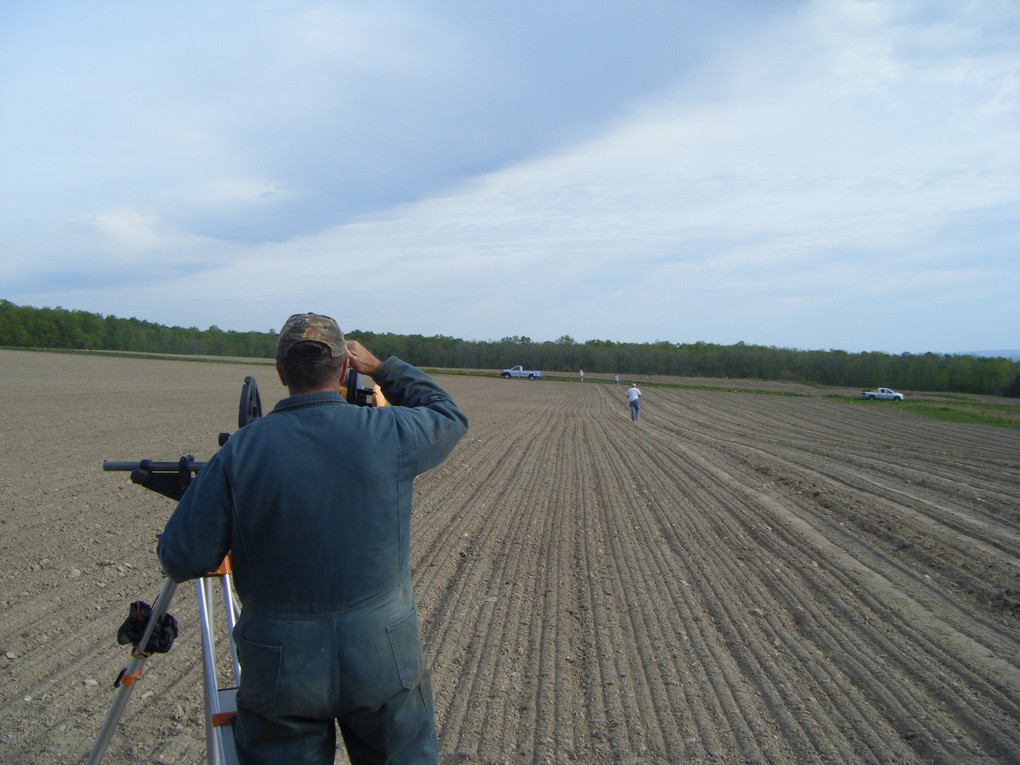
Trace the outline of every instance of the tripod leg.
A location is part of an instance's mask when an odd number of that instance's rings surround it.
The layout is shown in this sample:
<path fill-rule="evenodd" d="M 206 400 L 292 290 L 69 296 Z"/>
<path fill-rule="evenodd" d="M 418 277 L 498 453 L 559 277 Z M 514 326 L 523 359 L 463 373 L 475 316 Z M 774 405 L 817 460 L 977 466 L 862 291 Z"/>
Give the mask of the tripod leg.
<path fill-rule="evenodd" d="M 221 765 L 221 749 L 217 733 L 211 722 L 211 716 L 218 707 L 218 683 L 216 669 L 215 648 L 214 619 L 210 604 L 212 577 L 206 577 L 198 580 L 196 584 L 203 653 L 203 681 L 205 708 L 205 726 L 207 761 L 209 765 Z"/>
<path fill-rule="evenodd" d="M 227 633 L 231 638 L 229 642 L 232 655 L 235 687 L 239 684 L 240 674 L 240 666 L 237 654 L 236 645 L 232 639 L 233 631 L 239 616 L 240 610 L 232 589 L 232 578 L 229 573 L 220 577 L 223 590 L 224 606 L 226 614 L 227 628 Z"/>
<path fill-rule="evenodd" d="M 197 587 L 203 654 L 205 710 L 205 727 L 208 765 L 236 765 L 237 760 L 234 746 L 232 725 L 235 707 L 234 697 L 241 673 L 232 634 L 238 615 L 238 610 L 231 588 L 231 579 L 229 573 L 217 573 L 199 580 Z M 234 686 L 220 689 L 215 654 L 216 635 L 212 602 L 213 579 L 218 579 L 222 587 L 226 614 L 226 632 L 231 651 L 234 674 Z"/>
<path fill-rule="evenodd" d="M 235 596 L 232 585 L 232 574 L 225 572 L 219 577 L 223 592 L 223 598 L 226 617 L 226 630 L 232 659 L 233 681 L 230 687 L 218 689 L 216 714 L 212 719 L 212 725 L 218 729 L 224 765 L 237 765 L 238 760 L 233 737 L 233 725 L 236 719 L 236 694 L 240 681 L 240 667 L 236 644 L 233 639 L 233 632 L 240 614 L 240 608 Z"/>
<path fill-rule="evenodd" d="M 122 714 L 135 683 L 141 675 L 146 660 L 148 656 L 136 648 L 132 653 L 133 658 L 128 666 L 121 674 L 117 682 L 117 691 L 110 709 L 90 753 L 85 765 L 96 765 L 100 763 Z M 147 646 L 154 630 L 166 613 L 176 588 L 176 582 L 167 577 L 164 582 L 153 608 L 150 618 L 139 644 L 143 646 Z"/>

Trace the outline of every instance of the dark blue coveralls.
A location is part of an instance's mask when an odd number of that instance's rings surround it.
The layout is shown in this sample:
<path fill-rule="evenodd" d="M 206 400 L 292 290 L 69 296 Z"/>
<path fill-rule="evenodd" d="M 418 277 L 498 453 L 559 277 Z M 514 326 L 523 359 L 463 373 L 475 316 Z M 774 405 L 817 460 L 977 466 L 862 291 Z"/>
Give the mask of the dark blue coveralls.
<path fill-rule="evenodd" d="M 283 399 L 270 413 L 237 431 L 196 476 L 167 524 L 157 548 L 164 571 L 177 582 L 192 579 L 216 569 L 229 550 L 242 609 L 234 634 L 242 667 L 235 738 L 241 763 L 334 763 L 336 720 L 353 763 L 436 763 L 437 753 L 430 673 L 424 662 L 409 568 L 412 486 L 415 476 L 441 463 L 467 430 L 467 421 L 448 394 L 417 368 L 391 356 L 374 377 L 392 406 L 362 407 L 349 404 L 337 393 L 312 393 Z"/>

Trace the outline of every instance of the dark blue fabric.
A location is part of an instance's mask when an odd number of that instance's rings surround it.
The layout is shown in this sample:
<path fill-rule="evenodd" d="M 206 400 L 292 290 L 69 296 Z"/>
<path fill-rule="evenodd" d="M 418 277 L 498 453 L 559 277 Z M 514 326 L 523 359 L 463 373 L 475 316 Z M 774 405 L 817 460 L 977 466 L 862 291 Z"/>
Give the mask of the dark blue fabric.
<path fill-rule="evenodd" d="M 235 634 L 242 671 L 235 736 L 240 763 L 333 763 L 335 747 L 334 719 L 338 720 L 349 755 L 353 763 L 435 763 L 437 750 L 430 676 L 424 662 L 415 607 L 409 584 L 393 595 L 351 612 L 318 619 L 280 619 L 242 613 Z"/>
<path fill-rule="evenodd" d="M 229 550 L 242 612 L 235 634 L 242 668 L 237 739 L 246 762 L 333 762 L 336 717 L 354 762 L 435 762 L 435 744 L 430 677 L 423 660 L 409 570 L 412 489 L 415 476 L 441 463 L 467 430 L 467 421 L 449 396 L 425 374 L 397 358 L 389 358 L 374 377 L 392 406 L 360 407 L 346 403 L 338 393 L 317 393 L 284 398 L 270 413 L 236 432 L 196 476 L 167 524 L 157 547 L 163 569 L 178 582 L 215 570 Z"/>

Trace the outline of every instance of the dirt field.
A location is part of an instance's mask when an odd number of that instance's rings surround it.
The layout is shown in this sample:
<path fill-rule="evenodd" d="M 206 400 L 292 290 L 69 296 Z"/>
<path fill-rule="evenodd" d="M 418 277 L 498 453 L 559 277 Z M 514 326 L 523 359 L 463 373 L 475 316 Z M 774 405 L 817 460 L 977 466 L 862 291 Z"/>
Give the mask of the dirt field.
<path fill-rule="evenodd" d="M 417 482 L 413 561 L 426 647 L 434 675 L 442 763 L 1020 763 L 1020 431 L 934 422 L 886 404 L 854 405 L 817 393 L 797 397 L 645 387 L 641 421 L 630 422 L 622 385 L 444 376 L 440 379 L 471 419 L 471 430 L 447 462 Z M 130 657 L 114 638 L 132 600 L 154 598 L 161 585 L 154 540 L 173 503 L 101 468 L 103 460 L 209 458 L 219 432 L 234 430 L 243 376 L 258 378 L 267 410 L 283 392 L 269 367 L 0 351 L 0 763 L 79 763 L 85 759 L 113 699 L 112 682 Z M 200 648 L 193 588 L 182 586 L 172 608 L 183 630 L 171 653 L 150 659 L 103 762 L 196 764 L 204 760 Z"/>

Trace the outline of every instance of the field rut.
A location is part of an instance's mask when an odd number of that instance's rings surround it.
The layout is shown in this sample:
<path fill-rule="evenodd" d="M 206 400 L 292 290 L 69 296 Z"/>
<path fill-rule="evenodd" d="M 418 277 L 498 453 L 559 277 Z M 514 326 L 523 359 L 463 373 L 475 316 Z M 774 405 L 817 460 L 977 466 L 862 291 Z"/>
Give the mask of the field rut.
<path fill-rule="evenodd" d="M 439 378 L 470 418 L 471 430 L 446 462 L 417 481 L 412 564 L 426 649 L 434 676 L 441 763 L 1012 763 L 1020 756 L 1020 431 L 934 422 L 889 405 L 864 405 L 822 395 L 787 396 L 646 386 L 640 421 L 631 423 L 623 387 L 587 382 L 526 382 L 442 374 Z M 112 699 L 109 683 L 128 658 L 113 638 L 131 600 L 152 598 L 160 584 L 153 543 L 173 504 L 100 469 L 102 459 L 174 459 L 187 452 L 206 459 L 215 448 L 215 430 L 232 430 L 243 376 L 258 377 L 267 409 L 279 396 L 269 366 L 208 364 L 1 351 L 5 430 L 0 525 L 0 762 L 82 762 Z M 203 762 L 200 659 L 192 590 L 184 586 L 174 606 L 183 631 L 172 653 L 152 659 L 103 762 Z"/>

